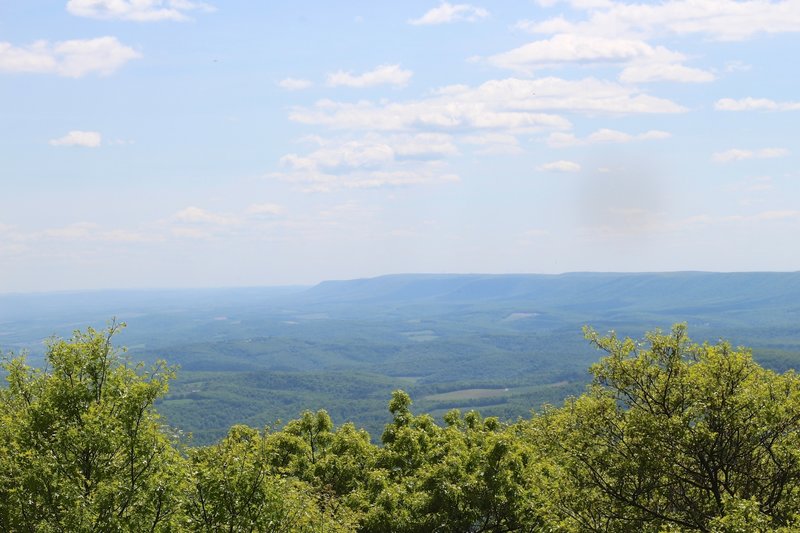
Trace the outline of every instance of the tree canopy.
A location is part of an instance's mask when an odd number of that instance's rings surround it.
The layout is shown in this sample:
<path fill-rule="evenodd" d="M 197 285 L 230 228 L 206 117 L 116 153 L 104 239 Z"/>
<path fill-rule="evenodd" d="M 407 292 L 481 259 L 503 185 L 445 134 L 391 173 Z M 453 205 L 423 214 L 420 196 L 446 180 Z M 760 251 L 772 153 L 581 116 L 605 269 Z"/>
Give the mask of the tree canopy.
<path fill-rule="evenodd" d="M 279 429 L 234 426 L 219 443 L 198 448 L 182 443 L 156 412 L 157 400 L 165 395 L 175 371 L 162 362 L 148 368 L 131 363 L 111 342 L 121 325 L 113 324 L 106 330 L 77 331 L 70 340 L 53 340 L 48 346 L 45 368 L 32 368 L 23 357 L 8 355 L 3 362 L 7 383 L 0 393 L 0 531 L 188 531 L 541 532 L 792 531 L 800 524 L 800 380 L 793 371 L 779 374 L 758 365 L 748 350 L 725 344 L 692 344 L 683 324 L 666 333 L 653 331 L 640 341 L 584 330 L 588 341 L 606 354 L 590 370 L 594 379 L 584 394 L 533 413 L 529 419 L 506 422 L 474 412 L 449 411 L 440 423 L 428 414 L 413 414 L 411 397 L 397 390 L 389 401 L 390 420 L 377 444 L 350 423 L 336 427 L 326 411 L 305 412 Z"/>

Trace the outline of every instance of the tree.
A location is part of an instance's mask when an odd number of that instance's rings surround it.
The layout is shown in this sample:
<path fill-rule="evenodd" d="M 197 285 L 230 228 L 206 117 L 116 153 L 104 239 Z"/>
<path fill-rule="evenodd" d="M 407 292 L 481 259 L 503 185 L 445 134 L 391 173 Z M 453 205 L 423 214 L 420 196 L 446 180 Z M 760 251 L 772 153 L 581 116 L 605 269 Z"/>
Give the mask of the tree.
<path fill-rule="evenodd" d="M 793 372 L 778 374 L 757 365 L 748 350 L 734 349 L 726 343 L 696 345 L 688 339 L 685 325 L 675 325 L 670 334 L 649 333 L 643 343 L 610 335 L 604 338 L 591 329 L 584 330 L 589 341 L 608 355 L 592 367 L 594 382 L 586 394 L 531 421 L 528 436 L 539 447 L 543 462 L 549 462 L 551 505 L 574 529 L 586 531 L 661 531 L 665 528 L 705 531 L 762 531 L 791 526 L 800 510 L 800 378 Z"/>
<path fill-rule="evenodd" d="M 270 471 L 270 457 L 272 452 L 266 438 L 257 430 L 244 426 L 234 426 L 223 440 L 217 444 L 190 451 L 191 474 L 185 499 L 186 511 L 186 529 L 196 531 L 275 532 L 352 531 L 354 517 L 346 510 L 337 514 L 323 508 L 311 487 L 295 478 L 277 476 Z"/>
<path fill-rule="evenodd" d="M 473 410 L 463 416 L 455 409 L 445 415 L 446 427 L 438 426 L 430 415 L 415 416 L 410 412 L 411 399 L 404 391 L 395 391 L 389 404 L 393 419 L 383 432 L 383 442 L 370 483 L 372 507 L 363 522 L 363 531 L 436 532 L 490 532 L 535 531 L 542 523 L 537 503 L 538 491 L 530 446 L 516 435 L 516 428 L 501 423 L 495 418 L 483 418 Z"/>
<path fill-rule="evenodd" d="M 36 370 L 27 365 L 24 356 L 7 359 L 3 364 L 9 387 L 0 391 L 0 449 L 3 459 L 0 469 L 0 531 L 154 531 L 170 529 L 176 509 L 174 496 L 182 475 L 183 463 L 153 408 L 154 401 L 166 393 L 173 371 L 161 361 L 148 370 L 127 364 L 112 346 L 111 339 L 125 324 L 112 323 L 105 331 L 76 331 L 70 341 L 54 340 L 48 345 L 45 370 Z"/>

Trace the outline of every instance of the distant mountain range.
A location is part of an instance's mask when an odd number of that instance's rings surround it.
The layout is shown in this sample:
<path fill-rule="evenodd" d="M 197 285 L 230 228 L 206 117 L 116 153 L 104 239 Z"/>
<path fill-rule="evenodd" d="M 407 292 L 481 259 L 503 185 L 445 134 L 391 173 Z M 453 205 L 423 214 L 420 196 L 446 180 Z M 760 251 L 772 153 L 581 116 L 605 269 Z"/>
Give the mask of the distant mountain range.
<path fill-rule="evenodd" d="M 562 305 L 565 301 L 593 302 L 615 300 L 641 303 L 645 299 L 656 305 L 686 304 L 688 300 L 701 300 L 705 302 L 736 302 L 777 300 L 788 302 L 800 296 L 800 272 L 757 272 L 735 273 L 691 272 L 650 273 L 584 273 L 580 272 L 555 275 L 529 274 L 402 274 L 341 281 L 325 281 L 305 291 L 302 295 L 312 301 L 413 302 L 417 301 L 468 302 L 479 300 L 534 300 Z"/>
<path fill-rule="evenodd" d="M 419 407 L 438 416 L 448 408 L 480 409 L 483 413 L 508 418 L 523 416 L 543 402 L 559 403 L 565 396 L 581 392 L 588 378 L 587 369 L 601 355 L 584 340 L 580 330 L 584 325 L 637 338 L 655 328 L 667 329 L 676 322 L 688 322 L 690 336 L 697 341 L 725 339 L 751 348 L 763 364 L 779 370 L 800 367 L 800 272 L 770 273 L 679 272 L 675 273 L 572 273 L 559 275 L 411 274 L 326 282 L 310 287 L 272 287 L 176 290 L 122 290 L 0 295 L 0 351 L 29 351 L 34 364 L 40 363 L 47 336 L 69 336 L 74 329 L 102 328 L 112 316 L 129 326 L 115 341 L 128 347 L 131 359 L 147 361 L 162 358 L 180 367 L 177 381 L 159 408 L 171 423 L 193 433 L 200 442 L 216 439 L 232 424 L 242 422 L 258 426 L 293 417 L 303 409 L 327 408 L 337 421 L 352 420 L 379 435 L 387 415 L 385 403 L 393 389 L 403 388 L 413 395 Z"/>

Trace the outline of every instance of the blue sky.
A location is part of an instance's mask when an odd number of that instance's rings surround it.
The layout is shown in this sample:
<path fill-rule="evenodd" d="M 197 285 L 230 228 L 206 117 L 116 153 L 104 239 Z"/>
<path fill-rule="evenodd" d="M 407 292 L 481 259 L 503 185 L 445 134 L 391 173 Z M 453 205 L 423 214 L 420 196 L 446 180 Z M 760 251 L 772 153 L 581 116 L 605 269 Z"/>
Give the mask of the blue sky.
<path fill-rule="evenodd" d="M 728 271 L 797 270 L 800 263 L 799 74 L 800 1 L 677 0 L 638 4 L 608 0 L 473 2 L 267 2 L 163 0 L 0 1 L 0 292 L 128 287 L 187 287 L 294 284 L 404 272 Z"/>

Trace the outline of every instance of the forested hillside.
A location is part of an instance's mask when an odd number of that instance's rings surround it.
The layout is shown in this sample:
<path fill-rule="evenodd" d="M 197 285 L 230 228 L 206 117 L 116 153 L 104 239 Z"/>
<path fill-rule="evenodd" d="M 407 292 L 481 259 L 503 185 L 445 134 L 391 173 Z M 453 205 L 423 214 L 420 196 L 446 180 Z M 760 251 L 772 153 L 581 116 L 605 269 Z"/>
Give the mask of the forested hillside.
<path fill-rule="evenodd" d="M 87 330 L 48 344 L 45 369 L 33 369 L 23 357 L 6 357 L 7 386 L 0 391 L 0 531 L 216 531 L 511 532 L 795 531 L 800 523 L 800 378 L 794 372 L 776 373 L 755 363 L 749 351 L 723 343 L 695 345 L 688 339 L 686 325 L 675 325 L 669 333 L 651 332 L 641 342 L 585 330 L 586 341 L 605 356 L 591 367 L 592 384 L 583 394 L 511 424 L 471 411 L 450 410 L 441 425 L 429 414 L 414 414 L 409 394 L 395 390 L 388 404 L 390 417 L 376 446 L 366 432 L 349 423 L 336 426 L 326 411 L 308 412 L 280 427 L 233 426 L 221 441 L 207 446 L 185 445 L 153 407 L 167 392 L 175 371 L 162 361 L 150 366 L 128 362 L 112 344 L 119 327 L 114 324 L 105 331 Z"/>
<path fill-rule="evenodd" d="M 404 389 L 415 399 L 415 406 L 440 421 L 448 409 L 479 409 L 484 415 L 512 421 L 547 402 L 555 404 L 583 391 L 590 378 L 587 369 L 598 357 L 582 339 L 580 331 L 584 325 L 635 337 L 656 326 L 667 329 L 675 322 L 686 321 L 698 340 L 729 339 L 732 344 L 750 346 L 759 362 L 777 371 L 799 366 L 800 357 L 800 273 L 716 273 L 686 272 L 633 274 L 580 273 L 559 275 L 395 275 L 368 279 L 325 282 L 313 287 L 187 290 L 113 291 L 0 295 L 0 347 L 30 352 L 31 365 L 42 365 L 46 340 L 50 335 L 69 336 L 74 329 L 91 325 L 101 329 L 112 315 L 130 324 L 117 341 L 129 347 L 129 357 L 151 364 L 160 357 L 181 368 L 168 393 L 158 401 L 158 409 L 170 424 L 192 434 L 195 445 L 216 442 L 234 423 L 260 427 L 292 419 L 301 411 L 325 409 L 337 421 L 347 420 L 367 429 L 376 441 L 390 417 L 384 405 L 393 390 Z"/>

